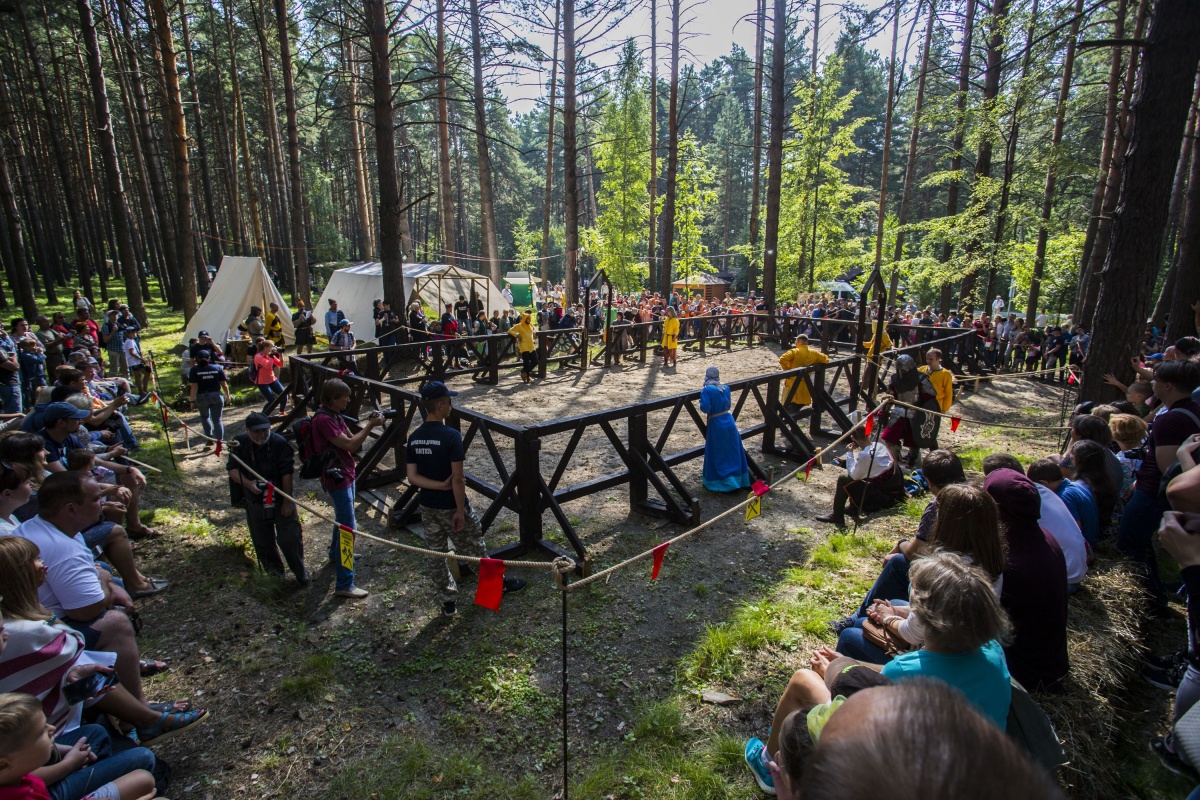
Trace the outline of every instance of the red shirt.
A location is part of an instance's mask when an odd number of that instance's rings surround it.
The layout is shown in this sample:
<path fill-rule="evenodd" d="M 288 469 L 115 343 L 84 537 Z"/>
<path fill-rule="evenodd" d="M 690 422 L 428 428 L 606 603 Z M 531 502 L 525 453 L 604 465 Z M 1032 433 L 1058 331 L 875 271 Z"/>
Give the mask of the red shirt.
<path fill-rule="evenodd" d="M 351 453 L 327 443 L 339 435 L 351 437 L 351 432 L 343 419 L 338 415 L 323 409 L 312 417 L 312 436 L 315 452 L 321 452 L 331 448 L 335 455 L 334 461 L 340 466 L 345 476 L 342 481 L 335 483 L 328 482 L 322 477 L 322 486 L 327 490 L 343 489 L 348 487 L 354 482 L 356 471 L 354 458 Z"/>
<path fill-rule="evenodd" d="M 52 800 L 44 782 L 38 777 L 31 775 L 25 775 L 16 785 L 0 785 L 0 800 Z"/>

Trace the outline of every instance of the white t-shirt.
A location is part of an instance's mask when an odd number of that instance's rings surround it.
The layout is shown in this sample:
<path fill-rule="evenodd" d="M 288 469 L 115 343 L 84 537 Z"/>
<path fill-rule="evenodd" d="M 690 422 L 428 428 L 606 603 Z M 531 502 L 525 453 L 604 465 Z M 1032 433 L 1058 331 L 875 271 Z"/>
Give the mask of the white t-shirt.
<path fill-rule="evenodd" d="M 846 466 L 850 477 L 858 480 L 875 478 L 883 474 L 892 466 L 892 455 L 883 442 L 876 442 L 860 451 L 848 451 L 846 455 Z"/>
<path fill-rule="evenodd" d="M 1040 313 L 1035 318 L 1035 326 L 1038 328 L 1044 328 L 1048 323 L 1048 316 L 1044 313 Z"/>
<path fill-rule="evenodd" d="M 8 536 L 13 535 L 16 529 L 21 523 L 13 516 L 7 517 L 7 518 L 0 516 L 0 536 Z"/>
<path fill-rule="evenodd" d="M 138 343 L 135 339 L 126 339 L 123 344 L 123 348 L 125 352 L 128 366 L 140 366 L 144 363 Z"/>
<path fill-rule="evenodd" d="M 992 305 L 993 311 L 993 315 L 998 315 L 1003 309 L 1006 303 L 1001 299 L 997 298 Z"/>
<path fill-rule="evenodd" d="M 80 609 L 105 600 L 93 557 L 79 532 L 70 537 L 38 515 L 18 526 L 14 534 L 29 540 L 39 547 L 41 559 L 48 570 L 45 583 L 39 588 L 39 598 L 43 606 L 62 617 L 67 609 Z"/>
<path fill-rule="evenodd" d="M 1087 545 L 1080 528 L 1063 501 L 1050 488 L 1036 483 L 1041 499 L 1041 513 L 1039 525 L 1053 536 L 1058 543 L 1065 557 L 1068 583 L 1072 585 L 1080 582 L 1087 574 Z"/>

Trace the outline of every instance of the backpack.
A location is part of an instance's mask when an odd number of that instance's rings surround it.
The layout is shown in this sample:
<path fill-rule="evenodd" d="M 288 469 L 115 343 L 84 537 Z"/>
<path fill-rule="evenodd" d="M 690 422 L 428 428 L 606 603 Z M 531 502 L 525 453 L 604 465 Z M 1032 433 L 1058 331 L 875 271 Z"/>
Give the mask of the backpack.
<path fill-rule="evenodd" d="M 320 478 L 331 461 L 334 454 L 331 448 L 327 448 L 323 451 L 317 451 L 313 435 L 313 425 L 315 413 L 313 417 L 304 416 L 294 421 L 291 426 L 297 448 L 301 461 L 299 476 L 304 479 L 313 479 Z M 317 410 L 316 414 L 327 413 L 322 410 Z"/>

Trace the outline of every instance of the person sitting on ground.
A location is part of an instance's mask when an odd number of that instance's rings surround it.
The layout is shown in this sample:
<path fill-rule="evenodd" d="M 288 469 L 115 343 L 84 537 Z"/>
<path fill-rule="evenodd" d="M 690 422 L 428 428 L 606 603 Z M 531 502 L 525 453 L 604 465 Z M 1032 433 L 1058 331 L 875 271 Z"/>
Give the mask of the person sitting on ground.
<path fill-rule="evenodd" d="M 445 422 L 452 410 L 452 397 L 458 395 L 439 381 L 432 381 L 420 388 L 426 421 L 413 431 L 408 440 L 406 450 L 408 483 L 419 489 L 418 502 L 421 509 L 421 518 L 426 530 L 426 543 L 432 549 L 445 552 L 448 538 L 453 544 L 455 553 L 477 558 L 487 557 L 479 520 L 467 497 L 463 467 L 465 455 L 461 434 Z M 455 616 L 458 587 L 447 559 L 429 558 L 427 562 L 434 587 L 438 594 L 443 616 Z M 525 579 L 505 577 L 504 593 L 515 592 L 525 588 Z"/>
<path fill-rule="evenodd" d="M 120 681 L 135 698 L 143 700 L 141 681 L 143 665 L 149 673 L 166 668 L 160 661 L 142 664 L 130 617 L 134 604 L 130 596 L 103 567 L 98 567 L 80 532 L 94 522 L 101 510 L 102 489 L 94 479 L 81 473 L 62 473 L 49 476 L 38 490 L 39 514 L 16 529 L 15 534 L 36 544 L 46 567 L 46 581 L 39 590 L 40 601 L 66 625 L 81 633 L 89 649 L 113 651 L 117 654 L 116 668 Z"/>
<path fill-rule="evenodd" d="M 1107 421 L 1100 417 L 1092 414 L 1074 415 L 1070 420 L 1070 436 L 1068 440 L 1068 448 L 1080 441 L 1090 441 L 1099 445 L 1101 449 L 1102 468 L 1107 474 L 1113 490 L 1122 485 L 1124 475 L 1120 461 L 1111 447 L 1113 439 L 1111 429 Z M 1101 513 L 1101 526 L 1103 530 L 1112 515 L 1121 511 L 1116 496 L 1109 498 L 1097 498 Z M 1060 461 L 1060 465 L 1067 471 L 1074 471 L 1073 458 L 1069 449 L 1067 453 Z"/>
<path fill-rule="evenodd" d="M 1154 395 L 1151 381 L 1136 380 L 1127 386 L 1116 378 L 1112 373 L 1105 373 L 1104 382 L 1119 389 L 1125 396 L 1125 400 L 1134 406 L 1134 411 L 1140 418 L 1145 418 L 1151 411 L 1148 402 Z"/>
<path fill-rule="evenodd" d="M 29 409 L 33 407 L 37 391 L 46 385 L 46 374 L 45 370 L 46 358 L 39 342 L 35 339 L 25 338 L 19 342 L 18 360 L 20 368 L 21 386 L 24 409 Z"/>
<path fill-rule="evenodd" d="M 1135 474 L 1145 456 L 1143 445 L 1149 427 L 1146 422 L 1137 415 L 1125 413 L 1111 415 L 1108 420 L 1113 439 L 1119 450 L 1117 457 L 1122 466 L 1123 478 L 1119 493 L 1123 501 L 1127 501 L 1131 493 Z"/>
<path fill-rule="evenodd" d="M 796 798 L 807 800 L 926 800 L 930 798 L 971 798 L 975 800 L 1061 800 L 1064 796 L 1052 778 L 959 693 L 936 681 L 908 681 L 854 693 L 829 717 L 810 756 L 805 760 Z"/>
<path fill-rule="evenodd" d="M 940 421 L 935 412 L 939 410 L 939 400 L 928 374 L 919 371 L 912 357 L 906 354 L 898 357 L 895 362 L 896 370 L 888 382 L 887 393 L 898 401 L 907 405 L 895 407 L 899 415 L 886 426 L 881 436 L 895 460 L 899 460 L 902 446 L 907 445 L 909 450 L 905 465 L 910 469 L 915 468 L 920 450 L 937 448 L 936 436 Z M 886 419 L 889 413 L 886 408 L 883 413 Z"/>
<path fill-rule="evenodd" d="M 851 515 L 857 519 L 861 515 L 893 506 L 904 497 L 902 474 L 895 464 L 887 447 L 879 441 L 873 443 L 864 426 L 859 425 L 852 429 L 850 446 L 845 456 L 834 460 L 834 464 L 845 464 L 846 473 L 838 477 L 834 493 L 832 513 L 816 517 L 818 521 L 831 523 L 838 527 L 846 527 L 845 516 L 848 501 Z"/>
<path fill-rule="evenodd" d="M 108 758 L 92 764 L 99 755 L 86 735 L 68 736 L 70 744 L 58 742 L 55 726 L 49 724 L 36 699 L 28 694 L 0 693 L 0 746 L 5 754 L 0 760 L 0 795 L 7 800 L 77 800 L 87 791 L 87 800 L 147 800 L 156 797 L 155 781 L 151 772 L 141 767 L 140 760 L 154 764 L 154 755 L 145 749 L 148 759 L 135 754 L 136 761 L 123 755 L 120 759 Z M 105 731 L 98 726 L 89 726 L 103 736 Z"/>
<path fill-rule="evenodd" d="M 867 593 L 855 614 L 829 623 L 835 635 L 854 624 L 857 618 L 866 616 L 868 610 L 876 599 L 908 598 L 908 572 L 911 561 L 919 554 L 921 545 L 931 541 L 938 514 L 938 498 L 942 490 L 950 485 L 966 483 L 966 478 L 961 462 L 956 454 L 946 450 L 934 450 L 925 457 L 922 470 L 932 496 L 923 512 L 918 524 L 914 540 L 900 539 L 892 550 L 884 556 L 884 566 L 871 589 Z"/>
<path fill-rule="evenodd" d="M 226 467 L 230 482 L 242 491 L 249 532 L 261 568 L 280 579 L 284 577 L 284 559 L 301 586 L 309 585 L 311 578 L 304 561 L 303 532 L 294 503 L 270 490 L 272 497 L 267 497 L 268 487 L 275 487 L 290 496 L 293 492 L 294 450 L 284 437 L 272 431 L 269 419 L 263 414 L 255 412 L 246 417 L 246 431 L 233 438 Z M 241 462 L 258 475 L 248 473 Z"/>
<path fill-rule="evenodd" d="M 937 552 L 917 560 L 911 568 L 912 587 L 910 615 L 921 619 L 925 631 L 923 648 L 901 654 L 879 669 L 883 676 L 898 685 L 930 678 L 956 689 L 1000 731 L 1005 731 L 1012 692 L 1002 644 L 1012 633 L 1012 626 L 986 574 L 954 553 Z M 767 743 L 751 738 L 745 749 L 745 759 L 760 787 L 769 792 L 774 788 L 767 764 L 771 753 L 778 751 L 781 724 L 796 710 L 830 702 L 832 698 L 824 680 L 831 664 L 845 655 L 822 646 L 810 658 L 810 668 L 795 672 L 778 702 Z M 895 614 L 882 614 L 880 625 L 888 630 L 895 629 L 905 618 Z"/>
<path fill-rule="evenodd" d="M 1069 670 L 1067 646 L 1067 569 L 1062 549 L 1054 538 L 1039 525 L 1041 502 L 1037 486 L 1020 472 L 986 463 L 984 487 L 997 503 L 1007 548 L 1001 602 L 1013 623 L 1014 633 L 1011 643 L 1005 649 L 1009 671 L 1029 691 L 1058 691 Z"/>
<path fill-rule="evenodd" d="M 918 544 L 912 563 L 931 552 L 953 552 L 984 570 L 991 579 L 998 599 L 1002 590 L 1005 558 L 1005 546 L 999 530 L 995 503 L 982 488 L 963 483 L 945 487 L 938 508 L 938 520 L 929 541 Z M 922 646 L 924 633 L 920 620 L 909 616 L 910 585 L 905 585 L 895 594 L 876 596 L 839 634 L 837 650 L 850 657 L 874 663 L 884 664 L 892 655 L 864 633 L 867 621 L 877 622 L 880 615 L 899 614 L 907 618 L 889 632 L 898 650 L 912 649 Z"/>
<path fill-rule="evenodd" d="M 83 635 L 59 621 L 39 601 L 38 591 L 45 579 L 45 566 L 35 545 L 20 537 L 0 537 L 0 578 L 5 579 L 6 593 L 0 600 L 3 621 L 1 638 L 8 638 L 8 647 L 0 647 L 0 692 L 26 692 L 37 696 L 49 721 L 65 733 L 79 727 L 84 709 L 64 696 L 61 688 L 96 671 L 112 672 L 117 654 L 107 651 L 85 650 Z M 194 709 L 187 699 L 152 703 L 134 698 L 122 684 L 114 683 L 106 692 L 88 704 L 88 713 L 106 713 L 139 730 L 142 744 L 162 741 L 201 721 L 207 712 Z"/>
<path fill-rule="evenodd" d="M 820 364 L 829 364 L 829 357 L 818 349 L 810 348 L 809 336 L 801 334 L 795 339 L 795 347 L 782 354 L 778 360 L 781 370 L 790 370 Z M 812 399 L 806 382 L 802 378 L 793 377 L 785 380 L 782 396 L 785 408 L 793 409 L 812 404 Z"/>
<path fill-rule="evenodd" d="M 1200 364 L 1187 361 L 1171 361 L 1160 364 L 1155 370 L 1154 393 L 1167 410 L 1155 419 L 1145 446 L 1146 457 L 1137 472 L 1137 480 L 1134 491 L 1121 516 L 1117 537 L 1118 548 L 1126 555 L 1143 565 L 1145 585 L 1157 608 L 1165 610 L 1166 600 L 1152 539 L 1159 526 L 1163 514 L 1170 507 L 1159 491 L 1162 476 L 1177 462 L 1177 449 L 1190 436 L 1200 432 L 1200 406 L 1192 398 L 1192 393 L 1200 384 Z"/>
<path fill-rule="evenodd" d="M 1086 488 L 1096 506 L 1098 518 L 1098 530 L 1100 537 L 1115 532 L 1115 521 L 1120 517 L 1114 517 L 1114 511 L 1119 505 L 1120 496 L 1118 490 L 1121 484 L 1119 480 L 1114 482 L 1108 461 L 1111 451 L 1094 441 L 1081 439 L 1071 443 L 1068 458 L 1060 461 L 1059 465 L 1064 477 L 1072 480 L 1074 485 Z M 1096 545 L 1089 538 L 1089 544 Z"/>

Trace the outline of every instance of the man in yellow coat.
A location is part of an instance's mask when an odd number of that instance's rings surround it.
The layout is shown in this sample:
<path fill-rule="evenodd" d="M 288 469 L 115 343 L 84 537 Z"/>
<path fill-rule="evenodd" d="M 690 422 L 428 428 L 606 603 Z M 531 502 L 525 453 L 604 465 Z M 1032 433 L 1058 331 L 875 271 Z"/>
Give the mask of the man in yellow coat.
<path fill-rule="evenodd" d="M 818 350 L 810 349 L 808 336 L 802 334 L 796 338 L 796 346 L 782 355 L 779 359 L 780 369 L 787 370 L 813 365 L 830 363 L 828 356 Z M 786 405 L 810 405 L 812 401 L 808 387 L 803 380 L 799 381 L 793 397 L 793 385 L 797 383 L 797 378 L 790 378 L 786 381 L 782 398 Z"/>

